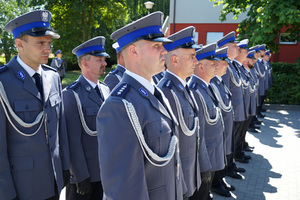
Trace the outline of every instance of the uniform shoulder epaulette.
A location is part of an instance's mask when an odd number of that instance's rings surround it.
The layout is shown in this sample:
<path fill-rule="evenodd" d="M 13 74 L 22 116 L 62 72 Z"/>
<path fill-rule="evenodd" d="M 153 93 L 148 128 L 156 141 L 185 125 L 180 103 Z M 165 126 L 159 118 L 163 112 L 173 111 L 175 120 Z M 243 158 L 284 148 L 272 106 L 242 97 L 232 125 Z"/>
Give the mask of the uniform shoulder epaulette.
<path fill-rule="evenodd" d="M 71 84 L 68 86 L 67 85 L 67 89 L 72 89 L 73 90 L 77 88 L 80 84 L 80 82 L 79 81 L 75 81 L 75 82 Z"/>
<path fill-rule="evenodd" d="M 108 87 L 109 86 L 105 83 L 101 81 L 99 81 L 99 83 L 104 85 Z"/>
<path fill-rule="evenodd" d="M 54 68 L 48 65 L 43 64 L 42 67 L 44 67 L 52 70 L 56 72 L 58 71 Z"/>
<path fill-rule="evenodd" d="M 110 72 L 110 73 L 115 74 L 117 74 L 119 71 L 117 68 L 111 71 Z"/>
<path fill-rule="evenodd" d="M 194 89 L 195 90 L 197 86 L 197 83 L 195 81 L 194 84 L 193 82 L 189 88 L 191 89 Z"/>
<path fill-rule="evenodd" d="M 124 84 L 117 85 L 119 86 L 117 87 L 113 90 L 111 94 L 112 96 L 116 96 L 120 97 L 125 98 L 125 97 L 127 94 L 130 88 L 130 85 L 126 83 L 122 83 Z"/>
<path fill-rule="evenodd" d="M 6 65 L 1 65 L 0 68 L 0 73 L 5 71 L 9 69 L 8 68 Z"/>
<path fill-rule="evenodd" d="M 164 88 L 167 88 L 172 89 L 172 81 L 170 80 L 166 80 L 163 85 Z"/>

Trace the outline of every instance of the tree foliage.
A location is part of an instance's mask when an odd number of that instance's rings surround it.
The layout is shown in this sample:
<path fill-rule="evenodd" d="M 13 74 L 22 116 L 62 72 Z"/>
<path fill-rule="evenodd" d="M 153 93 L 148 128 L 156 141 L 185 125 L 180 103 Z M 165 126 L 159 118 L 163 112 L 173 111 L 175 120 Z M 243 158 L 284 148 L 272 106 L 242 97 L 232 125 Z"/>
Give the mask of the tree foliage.
<path fill-rule="evenodd" d="M 147 15 L 147 10 L 144 5 L 145 1 L 135 0 L 26 0 L 8 0 L 0 0 L 2 8 L 4 8 L 0 13 L 2 18 L 0 24 L 3 28 L 8 21 L 28 11 L 29 7 L 31 10 L 42 9 L 48 9 L 52 14 L 51 27 L 55 29 L 56 32 L 60 34 L 61 38 L 53 41 L 53 46 L 52 51 L 54 52 L 59 49 L 61 49 L 64 57 L 69 63 L 73 63 L 76 68 L 77 57 L 71 53 L 72 49 L 91 38 L 98 36 L 104 36 L 106 39 L 105 49 L 111 56 L 111 60 L 115 62 L 116 58 L 115 54 L 115 50 L 111 47 L 113 42 L 110 38 L 110 34 L 119 28 L 143 16 Z M 169 0 L 154 0 L 155 5 L 151 11 L 152 12 L 160 10 L 168 15 L 169 11 Z M 1 33 L 1 50 L 3 50 L 3 43 L 2 38 L 5 35 L 10 38 L 10 43 L 6 45 L 13 51 L 9 53 L 4 52 L 9 59 L 11 55 L 16 53 L 12 37 L 4 31 Z M 28 7 L 24 4 L 25 2 Z"/>
<path fill-rule="evenodd" d="M 223 4 L 223 7 L 221 11 L 220 18 L 221 21 L 225 21 L 227 14 L 232 13 L 236 19 L 240 13 L 248 11 L 247 18 L 240 23 L 237 31 L 239 32 L 238 39 L 248 38 L 250 41 L 250 45 L 266 43 L 268 47 L 274 50 L 279 49 L 278 43 L 277 43 L 280 31 L 283 28 L 287 28 L 286 32 L 291 34 L 291 37 L 296 40 L 299 36 L 300 22 L 300 0 L 209 0 L 216 2 L 215 5 L 219 5 Z"/>
<path fill-rule="evenodd" d="M 0 43 L 0 54 L 4 54 L 6 62 L 8 62 L 11 58 L 11 56 L 16 54 L 17 53 L 16 49 L 14 45 L 14 39 L 12 35 L 6 32 L 4 28 L 6 24 L 17 16 L 28 11 L 29 9 L 26 5 L 24 0 L 10 0 L 8 3 L 7 0 L 0 0 L 0 8 L 1 6 L 0 13 L 0 38 L 1 42 Z"/>

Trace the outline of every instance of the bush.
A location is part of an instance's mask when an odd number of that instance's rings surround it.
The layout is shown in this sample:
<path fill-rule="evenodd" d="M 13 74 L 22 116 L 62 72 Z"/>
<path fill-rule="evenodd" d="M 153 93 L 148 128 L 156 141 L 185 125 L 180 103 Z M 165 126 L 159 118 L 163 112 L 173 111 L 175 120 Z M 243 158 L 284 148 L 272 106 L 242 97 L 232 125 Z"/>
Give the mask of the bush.
<path fill-rule="evenodd" d="M 291 64 L 289 63 L 272 63 L 273 71 L 273 84 L 267 93 L 267 96 L 265 101 L 266 103 L 277 104 L 288 104 L 299 105 L 300 103 L 300 63 Z"/>

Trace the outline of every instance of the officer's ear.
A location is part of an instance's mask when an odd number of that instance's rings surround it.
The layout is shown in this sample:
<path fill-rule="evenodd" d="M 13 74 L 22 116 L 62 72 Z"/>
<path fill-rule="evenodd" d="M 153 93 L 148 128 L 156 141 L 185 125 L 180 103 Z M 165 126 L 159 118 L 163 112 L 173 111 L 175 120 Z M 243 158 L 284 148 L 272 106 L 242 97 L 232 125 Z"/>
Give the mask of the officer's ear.
<path fill-rule="evenodd" d="M 178 64 L 179 62 L 179 57 L 175 54 L 171 56 L 171 62 L 174 64 Z"/>
<path fill-rule="evenodd" d="M 137 56 L 138 52 L 137 54 L 137 46 L 134 44 L 132 44 L 128 46 L 129 55 L 130 54 L 134 56 Z"/>
<path fill-rule="evenodd" d="M 18 50 L 23 50 L 24 47 L 23 44 L 24 41 L 22 39 L 18 38 L 16 39 L 15 40 L 15 44 Z"/>

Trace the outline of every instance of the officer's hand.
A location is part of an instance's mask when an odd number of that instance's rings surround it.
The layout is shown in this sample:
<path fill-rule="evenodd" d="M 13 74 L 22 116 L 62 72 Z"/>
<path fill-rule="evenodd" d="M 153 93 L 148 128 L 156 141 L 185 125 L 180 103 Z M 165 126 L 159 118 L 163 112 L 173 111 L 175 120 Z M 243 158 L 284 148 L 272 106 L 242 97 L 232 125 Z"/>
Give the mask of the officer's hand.
<path fill-rule="evenodd" d="M 206 171 L 206 172 L 201 173 L 201 179 L 203 183 L 209 183 L 211 180 L 211 175 L 210 171 Z"/>
<path fill-rule="evenodd" d="M 63 176 L 64 186 L 66 186 L 69 182 L 70 178 L 70 174 L 69 170 L 63 170 Z"/>
<path fill-rule="evenodd" d="M 84 181 L 77 183 L 76 182 L 77 189 L 77 193 L 81 195 L 84 195 L 89 193 L 91 189 L 91 184 L 89 179 L 90 178 L 84 180 Z"/>

